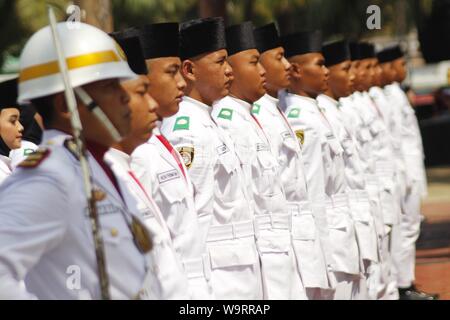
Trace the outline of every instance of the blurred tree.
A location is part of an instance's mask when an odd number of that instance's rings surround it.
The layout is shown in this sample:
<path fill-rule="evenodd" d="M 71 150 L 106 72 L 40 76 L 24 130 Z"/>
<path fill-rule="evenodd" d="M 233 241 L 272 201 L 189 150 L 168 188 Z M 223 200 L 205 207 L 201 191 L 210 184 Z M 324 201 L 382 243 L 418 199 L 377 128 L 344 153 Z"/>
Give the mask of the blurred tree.
<path fill-rule="evenodd" d="M 85 16 L 83 20 L 85 22 L 101 29 L 108 33 L 113 31 L 113 24 L 112 7 L 111 0 L 75 0 L 74 4 L 79 6 L 85 13 Z"/>

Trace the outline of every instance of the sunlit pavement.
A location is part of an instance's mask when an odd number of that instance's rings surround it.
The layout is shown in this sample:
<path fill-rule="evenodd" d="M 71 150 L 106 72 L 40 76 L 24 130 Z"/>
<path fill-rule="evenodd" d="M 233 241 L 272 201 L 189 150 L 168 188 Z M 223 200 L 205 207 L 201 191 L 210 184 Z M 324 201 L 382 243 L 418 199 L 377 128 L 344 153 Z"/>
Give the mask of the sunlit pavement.
<path fill-rule="evenodd" d="M 450 168 L 428 169 L 429 195 L 423 205 L 422 212 L 425 217 L 422 227 L 421 235 L 417 244 L 416 281 L 417 287 L 423 291 L 431 293 L 439 293 L 441 299 L 450 300 Z"/>

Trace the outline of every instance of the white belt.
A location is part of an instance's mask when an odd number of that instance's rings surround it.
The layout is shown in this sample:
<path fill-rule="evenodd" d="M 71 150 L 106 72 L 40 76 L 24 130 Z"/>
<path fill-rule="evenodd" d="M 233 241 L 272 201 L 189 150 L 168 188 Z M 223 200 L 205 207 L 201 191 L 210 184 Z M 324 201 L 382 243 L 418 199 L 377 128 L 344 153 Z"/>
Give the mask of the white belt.
<path fill-rule="evenodd" d="M 264 214 L 262 215 L 255 216 L 255 231 L 257 232 L 261 230 L 265 230 L 280 229 L 290 230 L 291 226 L 291 214 Z"/>
<path fill-rule="evenodd" d="M 363 190 L 352 190 L 348 193 L 348 197 L 350 201 L 357 202 L 367 202 L 369 201 L 369 197 L 367 191 Z"/>
<path fill-rule="evenodd" d="M 349 205 L 348 202 L 348 198 L 347 194 L 343 193 L 344 194 L 336 194 L 332 196 L 331 197 L 333 205 L 333 207 L 337 208 L 338 207 L 347 207 L 347 209 Z"/>
<path fill-rule="evenodd" d="M 378 172 L 381 172 L 389 174 L 393 174 L 395 170 L 394 171 L 394 167 L 393 163 L 386 161 L 377 161 L 375 164 L 377 173 Z"/>
<path fill-rule="evenodd" d="M 202 258 L 194 259 L 189 259 L 183 260 L 182 264 L 186 274 L 189 279 L 194 278 L 203 278 L 203 277 L 208 281 L 210 280 L 211 272 L 210 263 L 207 255 L 203 255 Z"/>
<path fill-rule="evenodd" d="M 208 233 L 208 237 L 207 242 L 221 241 L 226 240 L 232 240 L 242 238 L 250 237 L 255 235 L 254 226 L 253 222 L 249 219 L 248 221 L 238 222 L 225 225 L 215 226 L 211 226 Z"/>
<path fill-rule="evenodd" d="M 288 203 L 288 207 L 289 211 L 292 216 L 304 215 L 308 215 L 312 214 L 312 207 L 310 202 L 308 201 L 299 201 L 301 202 L 293 203 Z"/>

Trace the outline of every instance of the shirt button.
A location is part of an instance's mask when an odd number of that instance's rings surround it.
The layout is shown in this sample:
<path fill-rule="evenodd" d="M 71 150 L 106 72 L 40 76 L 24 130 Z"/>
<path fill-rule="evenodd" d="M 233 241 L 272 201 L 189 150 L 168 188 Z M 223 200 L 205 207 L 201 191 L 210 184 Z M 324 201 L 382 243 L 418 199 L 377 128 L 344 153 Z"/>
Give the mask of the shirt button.
<path fill-rule="evenodd" d="M 119 234 L 119 232 L 116 228 L 112 228 L 110 231 L 111 236 L 113 237 L 117 237 Z"/>

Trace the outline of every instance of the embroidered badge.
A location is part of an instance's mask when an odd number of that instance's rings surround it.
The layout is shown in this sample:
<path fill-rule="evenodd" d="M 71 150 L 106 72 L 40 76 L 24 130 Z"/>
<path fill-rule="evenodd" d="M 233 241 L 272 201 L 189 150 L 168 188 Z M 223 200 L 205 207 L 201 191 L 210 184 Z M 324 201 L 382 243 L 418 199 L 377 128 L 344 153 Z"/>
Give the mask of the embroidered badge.
<path fill-rule="evenodd" d="M 253 107 L 251 111 L 254 114 L 259 114 L 259 113 L 261 109 L 261 105 L 256 103 L 253 106 Z"/>
<path fill-rule="evenodd" d="M 192 147 L 180 147 L 182 148 L 177 148 L 177 150 L 183 159 L 185 165 L 187 169 L 190 169 L 193 163 L 194 157 L 194 148 Z"/>
<path fill-rule="evenodd" d="M 300 114 L 300 109 L 298 108 L 294 108 L 289 112 L 288 117 L 289 118 L 298 118 Z"/>
<path fill-rule="evenodd" d="M 301 145 L 303 145 L 304 144 L 305 134 L 304 130 L 296 130 L 295 133 L 297 138 Z"/>
<path fill-rule="evenodd" d="M 19 164 L 19 167 L 24 168 L 34 168 L 38 166 L 49 156 L 51 151 L 49 149 L 43 148 L 39 148 L 39 149 L 28 155 L 28 157 L 23 161 Z"/>
<path fill-rule="evenodd" d="M 178 117 L 176 120 L 173 131 L 182 130 L 189 130 L 190 124 L 190 118 L 186 116 L 182 116 L 184 117 Z"/>
<path fill-rule="evenodd" d="M 220 112 L 218 116 L 218 118 L 220 118 L 228 120 L 232 120 L 233 114 L 233 110 L 225 108 L 223 108 Z"/>

